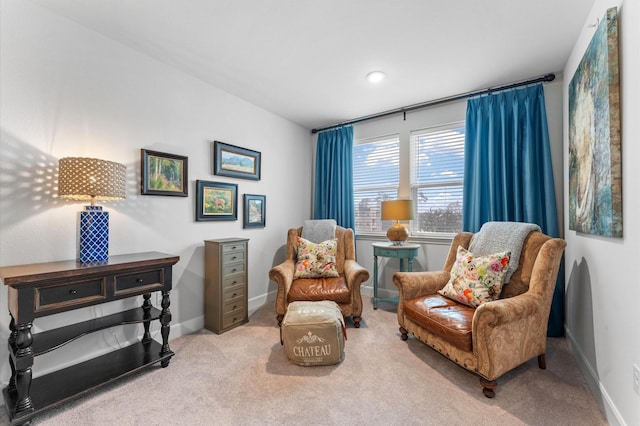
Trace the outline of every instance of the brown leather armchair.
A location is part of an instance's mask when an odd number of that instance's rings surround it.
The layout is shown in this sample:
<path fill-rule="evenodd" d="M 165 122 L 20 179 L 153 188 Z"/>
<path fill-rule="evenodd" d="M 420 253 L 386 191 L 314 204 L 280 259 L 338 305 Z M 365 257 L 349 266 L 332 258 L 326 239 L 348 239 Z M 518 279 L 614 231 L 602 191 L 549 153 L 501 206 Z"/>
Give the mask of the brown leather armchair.
<path fill-rule="evenodd" d="M 539 368 L 546 369 L 546 333 L 551 303 L 560 264 L 566 242 L 562 239 L 550 237 L 539 232 L 531 232 L 524 241 L 517 270 L 512 275 L 509 283 L 504 285 L 499 299 L 473 308 L 440 295 L 437 291 L 447 284 L 459 244 L 467 249 L 474 234 L 462 232 L 454 237 L 443 271 L 431 272 L 396 272 L 392 280 L 399 290 L 398 319 L 402 340 L 407 340 L 408 333 L 471 372 L 479 375 L 484 395 L 490 398 L 494 397 L 498 377 L 537 356 Z"/>
<path fill-rule="evenodd" d="M 362 310 L 362 302 L 360 286 L 369 278 L 369 272 L 355 261 L 355 247 L 353 230 L 337 226 L 335 232 L 335 236 L 338 240 L 336 262 L 339 277 L 333 278 L 304 278 L 294 279 L 295 266 L 297 259 L 297 238 L 302 235 L 302 227 L 295 229 L 289 229 L 287 239 L 286 260 L 269 271 L 269 278 L 278 284 L 275 306 L 278 324 L 280 326 L 284 317 L 288 304 L 294 301 L 309 301 L 330 300 L 336 302 L 345 317 L 352 316 L 356 329 L 360 326 Z"/>

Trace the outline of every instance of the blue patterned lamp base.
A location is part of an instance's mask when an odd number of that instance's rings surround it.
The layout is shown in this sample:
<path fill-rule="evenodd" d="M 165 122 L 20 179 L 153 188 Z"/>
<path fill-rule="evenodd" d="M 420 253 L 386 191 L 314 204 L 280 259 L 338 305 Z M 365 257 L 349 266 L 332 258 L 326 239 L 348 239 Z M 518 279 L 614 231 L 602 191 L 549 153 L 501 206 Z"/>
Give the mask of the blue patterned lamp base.
<path fill-rule="evenodd" d="M 109 230 L 108 226 L 109 218 L 109 213 L 102 210 L 102 206 L 85 206 L 85 210 L 80 213 L 79 254 L 79 260 L 83 263 L 108 260 Z"/>

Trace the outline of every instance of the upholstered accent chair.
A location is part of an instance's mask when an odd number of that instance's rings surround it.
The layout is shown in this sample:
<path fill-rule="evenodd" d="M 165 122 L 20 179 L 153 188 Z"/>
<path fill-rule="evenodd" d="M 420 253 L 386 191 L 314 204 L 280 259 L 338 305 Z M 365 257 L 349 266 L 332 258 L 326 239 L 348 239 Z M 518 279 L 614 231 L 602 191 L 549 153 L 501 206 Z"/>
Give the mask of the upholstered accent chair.
<path fill-rule="evenodd" d="M 398 319 L 402 341 L 407 339 L 409 333 L 464 368 L 478 375 L 486 397 L 493 398 L 497 387 L 496 379 L 505 373 L 535 357 L 541 370 L 546 368 L 546 333 L 551 304 L 558 272 L 566 242 L 562 239 L 550 237 L 539 232 L 531 232 L 524 241 L 517 268 L 508 283 L 504 285 L 498 299 L 485 302 L 474 308 L 458 302 L 438 293 L 449 281 L 452 268 L 457 259 L 458 246 L 468 248 L 475 234 L 469 233 L 460 233 L 456 235 L 442 271 L 420 272 L 396 272 L 392 280 L 399 290 Z"/>
<path fill-rule="evenodd" d="M 288 230 L 286 253 L 286 258 L 284 262 L 272 268 L 269 272 L 269 278 L 277 283 L 278 287 L 275 305 L 277 322 L 281 325 L 289 303 L 296 301 L 313 301 L 328 300 L 336 302 L 345 317 L 351 316 L 356 328 L 360 326 L 362 311 L 361 284 L 369 278 L 369 272 L 355 261 L 355 251 L 354 234 L 352 229 L 335 226 L 335 237 L 337 241 L 336 266 L 339 277 L 317 278 L 294 278 L 295 267 L 297 260 L 298 237 L 302 235 L 302 227 Z"/>

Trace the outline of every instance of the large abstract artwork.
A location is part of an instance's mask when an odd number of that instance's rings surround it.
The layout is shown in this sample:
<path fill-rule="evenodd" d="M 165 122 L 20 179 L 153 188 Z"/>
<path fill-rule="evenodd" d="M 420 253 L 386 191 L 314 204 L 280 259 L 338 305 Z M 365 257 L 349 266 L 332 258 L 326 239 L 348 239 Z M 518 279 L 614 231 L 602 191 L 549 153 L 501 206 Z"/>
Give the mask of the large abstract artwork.
<path fill-rule="evenodd" d="M 622 196 L 620 106 L 617 8 L 607 10 L 605 17 L 599 21 L 592 39 L 569 85 L 569 228 L 578 232 L 613 237 L 622 237 Z"/>

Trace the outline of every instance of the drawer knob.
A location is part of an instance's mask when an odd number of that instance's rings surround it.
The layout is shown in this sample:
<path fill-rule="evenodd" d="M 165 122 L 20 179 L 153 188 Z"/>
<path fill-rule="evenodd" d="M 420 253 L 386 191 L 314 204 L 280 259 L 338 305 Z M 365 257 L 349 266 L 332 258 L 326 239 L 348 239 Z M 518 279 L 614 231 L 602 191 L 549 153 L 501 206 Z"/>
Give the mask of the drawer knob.
<path fill-rule="evenodd" d="M 138 283 L 143 283 L 143 279 L 141 278 L 139 278 L 135 281 Z"/>
<path fill-rule="evenodd" d="M 233 260 L 237 259 L 237 256 L 233 256 L 232 259 Z"/>
<path fill-rule="evenodd" d="M 234 297 L 238 296 L 237 295 L 237 293 L 235 293 L 231 296 Z"/>
<path fill-rule="evenodd" d="M 75 289 L 71 289 L 70 291 L 69 289 L 69 294 L 71 295 L 75 295 L 77 294 L 77 290 Z"/>
<path fill-rule="evenodd" d="M 235 279 L 232 284 L 236 284 L 237 282 Z"/>
<path fill-rule="evenodd" d="M 232 272 L 236 272 L 237 270 L 235 267 L 232 271 Z"/>

